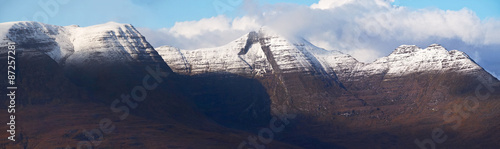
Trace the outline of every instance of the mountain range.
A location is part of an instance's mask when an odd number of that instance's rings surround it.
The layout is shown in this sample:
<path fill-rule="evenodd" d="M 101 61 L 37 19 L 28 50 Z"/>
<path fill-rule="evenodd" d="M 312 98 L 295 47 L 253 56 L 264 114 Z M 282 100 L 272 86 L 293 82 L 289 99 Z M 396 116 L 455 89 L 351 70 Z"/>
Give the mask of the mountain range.
<path fill-rule="evenodd" d="M 455 50 L 449 51 L 437 43 L 424 48 L 411 45 L 400 45 L 389 55 L 368 63 L 360 62 L 351 56 L 338 51 L 320 48 L 301 38 L 281 35 L 267 27 L 249 33 L 221 47 L 186 50 L 168 46 L 154 47 L 130 24 L 109 23 L 87 27 L 50 25 L 36 22 L 9 22 L 0 24 L 0 59 L 7 60 L 7 42 L 15 42 L 17 46 L 16 63 L 18 78 L 18 131 L 19 137 L 17 142 L 0 141 L 0 146 L 4 148 L 55 148 L 76 147 L 81 141 L 92 141 L 85 132 L 99 126 L 99 119 L 109 119 L 116 127 L 113 132 L 103 135 L 100 142 L 90 144 L 96 148 L 259 148 L 263 145 L 268 148 L 419 148 L 423 140 L 430 140 L 435 142 L 426 142 L 429 147 L 464 148 L 494 148 L 499 146 L 500 130 L 500 82 L 471 59 L 466 53 Z M 152 71 L 164 73 L 163 78 L 155 78 L 159 85 L 140 94 L 145 99 L 126 102 L 129 94 L 135 99 L 138 85 L 144 85 L 145 76 L 155 76 Z M 436 129 L 441 130 L 446 137 L 445 141 L 435 141 Z M 263 136 L 262 131 L 281 125 L 282 131 L 273 131 Z M 257 137 L 260 142 L 248 144 Z M 124 118 L 122 112 L 131 114 Z M 2 66 L 2 71 L 6 71 L 8 67 Z M 5 111 L 1 117 L 8 117 Z M 8 94 L 2 89 L 1 94 Z"/>

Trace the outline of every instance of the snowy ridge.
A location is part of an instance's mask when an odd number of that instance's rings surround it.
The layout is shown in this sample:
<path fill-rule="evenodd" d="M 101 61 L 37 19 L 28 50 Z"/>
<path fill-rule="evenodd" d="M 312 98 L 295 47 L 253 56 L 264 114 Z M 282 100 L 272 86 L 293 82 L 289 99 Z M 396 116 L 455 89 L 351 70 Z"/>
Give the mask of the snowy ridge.
<path fill-rule="evenodd" d="M 433 44 L 424 49 L 422 49 L 414 45 L 403 45 L 399 47 L 392 53 L 389 56 L 378 59 L 372 63 L 367 64 L 357 67 L 353 76 L 381 74 L 386 72 L 385 76 L 403 76 L 411 73 L 424 72 L 435 72 L 439 73 L 449 71 L 461 73 L 473 73 L 483 69 L 472 60 L 463 52 L 455 50 L 449 51 L 437 44 Z"/>
<path fill-rule="evenodd" d="M 162 56 L 169 66 L 181 73 L 186 72 L 177 70 L 185 70 L 186 65 L 191 67 L 189 69 L 193 74 L 219 72 L 227 72 L 241 74 L 260 74 L 272 70 L 272 66 L 268 63 L 265 53 L 261 50 L 261 46 L 257 39 L 255 31 L 248 34 L 226 45 L 220 47 L 191 50 L 180 50 L 180 52 L 173 50 L 169 47 L 160 47 L 156 49 Z M 180 60 L 179 54 L 181 54 L 189 64 L 179 64 L 178 60 Z"/>
<path fill-rule="evenodd" d="M 381 75 L 389 77 L 396 77 L 406 75 L 413 73 L 430 72 L 440 73 L 450 71 L 462 73 L 475 73 L 483 69 L 478 65 L 463 52 L 455 50 L 449 51 L 436 43 L 424 49 L 418 47 L 413 45 L 403 45 L 395 49 L 391 54 L 386 57 L 382 57 L 371 63 L 365 63 L 359 62 L 351 56 L 338 51 L 321 49 L 301 38 L 288 37 L 282 36 L 266 28 L 262 28 L 259 32 L 252 32 L 226 45 L 220 47 L 194 50 L 171 50 L 167 47 L 161 47 L 156 49 L 160 52 L 167 63 L 175 70 L 191 70 L 192 74 L 212 72 L 227 72 L 241 74 L 250 74 L 256 71 L 255 67 L 259 65 L 263 72 L 274 72 L 278 70 L 283 73 L 292 73 L 299 72 L 303 73 L 326 74 L 339 78 L 342 81 L 348 81 L 362 76 Z M 277 63 L 277 68 L 272 69 L 271 63 L 266 56 L 272 56 L 273 60 Z M 185 58 L 184 62 L 179 62 L 181 59 L 180 54 Z M 270 51 L 271 55 L 266 55 L 266 49 Z"/>
<path fill-rule="evenodd" d="M 20 50 L 38 52 L 43 52 L 60 64 L 72 64 L 77 65 L 90 62 L 95 63 L 121 62 L 128 61 L 150 61 L 151 57 L 160 61 L 161 59 L 154 50 L 150 44 L 146 42 L 145 38 L 132 26 L 128 24 L 121 24 L 113 22 L 88 27 L 68 26 L 63 27 L 35 22 L 9 22 L 7 23 L 0 23 L 0 39 L 4 41 L 11 41 L 16 42 L 19 46 Z"/>
<path fill-rule="evenodd" d="M 287 73 L 299 72 L 321 74 L 327 74 L 334 75 L 335 70 L 341 70 L 344 62 L 351 62 L 358 63 L 355 59 L 347 55 L 337 51 L 328 51 L 317 47 L 302 39 L 281 36 L 263 27 L 259 32 L 251 32 L 236 40 L 230 43 L 220 47 L 191 50 L 180 50 L 180 52 L 174 48 L 166 46 L 156 48 L 168 65 L 177 72 L 185 74 L 188 69 L 193 74 L 216 72 L 225 72 L 241 74 L 259 74 L 268 73 L 279 70 L 280 72 Z M 277 68 L 273 68 L 267 56 L 272 56 L 276 63 Z M 266 55 L 266 50 L 269 50 L 269 55 Z"/>
<path fill-rule="evenodd" d="M 322 66 L 309 50 L 315 48 L 302 42 L 297 42 L 297 40 L 284 37 L 277 34 L 273 32 L 266 28 L 264 28 L 259 31 L 259 38 L 263 40 L 261 42 L 264 46 L 268 46 L 270 51 L 272 54 L 281 72 L 285 73 L 300 72 L 317 72 L 322 69 Z"/>
<path fill-rule="evenodd" d="M 35 53 L 45 53 L 61 65 L 77 65 L 89 63 L 101 64 L 131 62 L 159 62 L 164 61 L 176 72 L 186 74 L 217 73 L 230 73 L 250 75 L 262 75 L 266 73 L 306 73 L 318 75 L 327 75 L 337 77 L 342 81 L 361 76 L 380 75 L 397 77 L 413 73 L 428 72 L 435 72 L 439 73 L 450 71 L 462 73 L 474 73 L 484 70 L 464 53 L 456 50 L 449 51 L 436 43 L 424 49 L 411 45 L 403 45 L 394 50 L 389 56 L 380 58 L 371 63 L 361 63 L 349 55 L 336 51 L 323 49 L 315 46 L 302 38 L 288 37 L 280 35 L 265 27 L 257 32 L 251 32 L 221 47 L 192 50 L 182 50 L 168 46 L 160 47 L 155 50 L 131 24 L 121 24 L 112 22 L 88 27 L 50 25 L 36 22 L 9 22 L 0 24 L 0 47 L 7 47 L 6 43 L 12 41 L 18 44 L 18 50 Z"/>
<path fill-rule="evenodd" d="M 125 61 L 138 60 L 141 55 L 147 55 L 150 53 L 154 52 L 154 50 L 139 32 L 129 24 L 121 24 L 113 22 L 109 22 L 109 23 L 87 27 L 79 28 L 81 27 L 73 27 L 69 28 L 72 33 L 71 41 L 72 41 L 76 52 L 79 53 L 73 55 L 69 58 L 72 62 L 79 63 L 86 61 L 90 58 L 96 58 L 101 57 L 105 59 L 109 59 L 115 61 Z"/>
<path fill-rule="evenodd" d="M 358 61 L 350 55 L 342 53 L 342 52 L 334 50 L 327 50 L 318 47 L 312 44 L 306 40 L 302 38 L 289 38 L 289 40 L 295 43 L 296 48 L 301 49 L 310 53 L 311 53 L 313 57 L 317 60 L 316 63 L 320 62 L 319 63 L 324 70 L 330 75 L 335 75 L 341 78 L 346 77 L 352 72 L 355 67 L 363 64 Z"/>

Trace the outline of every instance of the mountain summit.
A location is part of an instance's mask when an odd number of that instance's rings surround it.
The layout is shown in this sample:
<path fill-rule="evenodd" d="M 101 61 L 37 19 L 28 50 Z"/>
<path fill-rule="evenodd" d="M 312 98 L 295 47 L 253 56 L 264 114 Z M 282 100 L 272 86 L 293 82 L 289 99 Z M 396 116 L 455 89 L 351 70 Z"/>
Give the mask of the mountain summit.
<path fill-rule="evenodd" d="M 257 32 L 251 32 L 227 44 L 220 47 L 199 49 L 195 50 L 180 50 L 176 48 L 165 46 L 156 48 L 165 61 L 175 70 L 179 73 L 188 74 L 197 74 L 211 72 L 225 72 L 250 75 L 275 72 L 292 73 L 296 72 L 321 74 L 334 73 L 333 68 L 337 68 L 345 62 L 350 63 L 358 63 L 355 59 L 350 56 L 337 51 L 329 51 L 319 48 L 300 38 L 294 39 L 279 35 L 267 29 L 262 29 Z"/>

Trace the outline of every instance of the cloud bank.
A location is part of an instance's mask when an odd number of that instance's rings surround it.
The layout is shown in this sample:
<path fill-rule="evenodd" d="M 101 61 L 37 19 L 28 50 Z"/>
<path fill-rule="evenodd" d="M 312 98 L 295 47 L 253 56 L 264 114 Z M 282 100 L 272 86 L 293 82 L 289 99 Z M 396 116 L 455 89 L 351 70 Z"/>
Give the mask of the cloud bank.
<path fill-rule="evenodd" d="M 457 11 L 443 10 L 434 8 L 414 10 L 404 7 L 392 5 L 393 0 L 322 0 L 309 6 L 282 3 L 278 4 L 260 5 L 256 2 L 246 0 L 240 9 L 245 15 L 234 18 L 230 18 L 223 15 L 194 21 L 178 22 L 172 27 L 155 30 L 144 28 L 138 28 L 154 46 L 170 45 L 184 49 L 193 49 L 219 46 L 227 43 L 253 30 L 257 30 L 262 26 L 267 26 L 282 34 L 300 36 L 310 41 L 317 46 L 330 50 L 337 50 L 350 54 L 362 62 L 370 62 L 380 57 L 387 55 L 398 46 L 404 44 L 417 45 L 424 48 L 433 43 L 439 43 L 450 50 L 454 49 L 465 51 L 481 65 L 488 68 L 493 73 L 500 74 L 500 68 L 495 64 L 500 64 L 500 60 L 496 60 L 500 52 L 498 48 L 500 44 L 500 21 L 496 19 L 481 20 L 474 12 L 466 8 Z"/>

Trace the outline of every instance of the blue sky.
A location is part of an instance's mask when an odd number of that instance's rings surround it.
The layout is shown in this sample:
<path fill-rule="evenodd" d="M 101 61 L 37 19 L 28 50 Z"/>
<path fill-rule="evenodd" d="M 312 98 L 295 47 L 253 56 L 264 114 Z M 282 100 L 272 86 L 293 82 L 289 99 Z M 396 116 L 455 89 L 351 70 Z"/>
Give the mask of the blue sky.
<path fill-rule="evenodd" d="M 459 10 L 465 7 L 474 11 L 479 18 L 484 19 L 488 19 L 486 18 L 496 17 L 496 18 L 500 17 L 500 1 L 496 0 L 395 0 L 394 5 L 404 6 L 409 7 L 414 9 L 418 9 L 431 7 L 438 8 L 444 10 Z"/>
<path fill-rule="evenodd" d="M 12 0 L 0 0 L 0 22 L 21 21 L 26 20 L 44 22 L 49 24 L 62 25 L 62 26 L 76 24 L 82 26 L 86 26 L 104 23 L 110 21 L 132 24 L 136 26 L 154 28 L 171 27 L 177 22 L 196 20 L 204 18 L 208 18 L 219 15 L 216 10 L 214 4 L 220 6 L 230 6 L 222 8 L 228 8 L 223 14 L 229 16 L 236 16 L 243 15 L 237 10 L 243 3 L 243 1 L 233 0 L 139 0 L 87 0 L 83 1 L 69 0 L 26 0 L 22 1 Z M 259 0 L 259 4 L 271 4 L 283 2 L 300 4 L 301 5 L 310 5 L 315 1 L 293 0 L 273 0 L 267 1 L 263 0 Z M 53 16 L 50 16 L 50 11 L 55 9 L 51 2 L 57 2 L 58 10 Z M 45 10 L 45 6 L 49 6 L 49 12 Z M 44 12 L 48 16 L 46 20 L 43 16 Z M 229 3 L 229 1 L 236 1 L 236 4 Z"/>
<path fill-rule="evenodd" d="M 236 0 L 169 0 L 165 1 L 157 0 L 90 0 L 83 1 L 69 0 L 26 0 L 22 1 L 12 0 L 0 0 L 0 22 L 4 22 L 24 20 L 37 21 L 43 21 L 47 20 L 46 23 L 58 25 L 66 25 L 77 24 L 82 26 L 86 26 L 113 21 L 132 24 L 139 27 L 146 27 L 155 29 L 166 27 L 171 27 L 177 22 L 197 20 L 204 18 L 208 18 L 219 15 L 214 5 L 222 6 L 223 14 L 227 16 L 232 17 L 244 15 L 239 9 L 244 2 Z M 444 10 L 459 10 L 465 7 L 474 11 L 481 19 L 494 18 L 500 17 L 500 1 L 494 0 L 395 0 L 394 5 L 403 6 L 413 9 L 430 8 L 438 8 Z M 291 3 L 299 5 L 310 5 L 319 1 L 315 0 L 258 0 L 258 3 L 262 5 L 280 3 Z M 52 16 L 39 3 L 51 4 L 52 1 L 57 2 L 59 10 Z M 49 11 L 54 9 L 53 5 L 49 5 Z M 43 13 L 47 15 L 47 19 L 43 18 Z M 237 2 L 233 6 L 230 2 Z"/>

